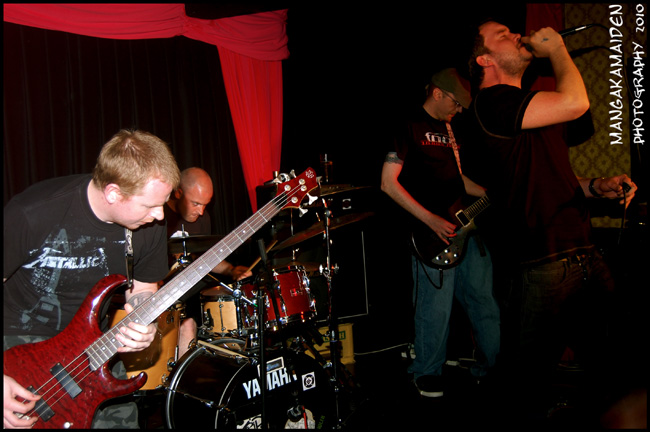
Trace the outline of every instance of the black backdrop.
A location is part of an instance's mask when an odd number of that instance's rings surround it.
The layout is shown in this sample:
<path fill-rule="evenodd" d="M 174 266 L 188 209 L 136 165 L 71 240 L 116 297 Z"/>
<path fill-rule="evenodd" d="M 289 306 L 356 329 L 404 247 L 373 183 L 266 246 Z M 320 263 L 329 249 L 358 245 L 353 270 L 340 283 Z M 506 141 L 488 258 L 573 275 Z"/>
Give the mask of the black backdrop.
<path fill-rule="evenodd" d="M 154 133 L 170 145 L 181 169 L 191 166 L 201 166 L 213 176 L 215 192 L 211 210 L 215 233 L 227 234 L 250 215 L 250 206 L 245 186 L 216 47 L 183 37 L 129 41 L 95 38 L 4 23 L 4 98 L 4 202 L 34 182 L 52 177 L 91 171 L 102 145 L 121 128 L 137 128 Z"/>
<path fill-rule="evenodd" d="M 298 5 L 289 8 L 288 29 L 290 57 L 284 64 L 285 110 L 282 169 L 295 168 L 298 173 L 306 166 L 319 167 L 319 154 L 326 153 L 333 162 L 335 183 L 351 183 L 357 185 L 378 185 L 381 167 L 390 136 L 388 127 L 409 104 L 423 102 L 425 85 L 436 70 L 446 67 L 456 67 L 464 73 L 466 66 L 466 48 L 468 31 L 476 19 L 487 14 L 500 17 L 515 30 L 524 31 L 526 3 L 495 6 L 422 4 L 403 6 L 388 3 L 374 6 L 349 5 L 338 7 L 325 7 Z"/>

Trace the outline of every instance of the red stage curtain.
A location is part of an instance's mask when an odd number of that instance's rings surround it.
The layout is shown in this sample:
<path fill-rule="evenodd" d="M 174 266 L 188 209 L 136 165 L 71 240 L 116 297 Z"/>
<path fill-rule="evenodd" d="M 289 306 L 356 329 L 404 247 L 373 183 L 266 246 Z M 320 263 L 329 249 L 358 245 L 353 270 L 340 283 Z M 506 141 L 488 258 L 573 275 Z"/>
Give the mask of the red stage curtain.
<path fill-rule="evenodd" d="M 223 70 L 230 70 L 229 74 L 224 74 L 224 81 L 229 101 L 241 159 L 250 163 L 249 167 L 244 166 L 243 172 L 246 179 L 249 195 L 255 209 L 256 197 L 255 187 L 272 178 L 273 171 L 278 171 L 280 167 L 283 113 L 282 71 L 280 62 L 267 62 L 240 55 L 222 47 L 218 47 Z M 237 127 L 237 125 L 248 125 L 245 127 Z M 269 146 L 268 142 L 278 144 Z"/>
<path fill-rule="evenodd" d="M 526 34 L 544 27 L 550 27 L 557 31 L 563 30 L 564 26 L 563 4 L 532 3 L 527 5 L 526 22 Z M 550 91 L 555 89 L 555 77 L 541 76 L 536 79 L 531 88 L 535 90 L 539 90 Z"/>
<path fill-rule="evenodd" d="M 4 20 L 12 23 L 102 38 L 127 39 L 168 38 L 180 35 L 215 45 L 219 48 L 220 57 L 245 177 L 253 210 L 257 210 L 255 187 L 270 178 L 273 171 L 279 170 L 282 132 L 282 85 L 281 60 L 288 58 L 286 27 L 287 10 L 281 10 L 214 20 L 206 20 L 187 17 L 183 4 L 4 4 Z"/>

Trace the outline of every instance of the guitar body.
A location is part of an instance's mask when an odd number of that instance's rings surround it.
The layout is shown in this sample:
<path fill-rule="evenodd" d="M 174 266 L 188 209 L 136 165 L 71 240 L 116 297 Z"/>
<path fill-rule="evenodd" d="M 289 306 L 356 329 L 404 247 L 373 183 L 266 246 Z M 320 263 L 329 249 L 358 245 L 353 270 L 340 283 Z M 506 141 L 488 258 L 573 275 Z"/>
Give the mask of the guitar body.
<path fill-rule="evenodd" d="M 416 256 L 424 263 L 429 266 L 437 269 L 444 270 L 454 267 L 460 263 L 466 249 L 466 238 L 476 227 L 473 221 L 467 225 L 462 227 L 456 231 L 456 236 L 448 240 L 451 243 L 447 246 L 432 230 L 425 225 L 421 223 L 413 231 L 411 235 L 411 246 Z"/>
<path fill-rule="evenodd" d="M 410 243 L 414 254 L 426 265 L 435 269 L 446 270 L 459 264 L 465 254 L 467 237 L 476 229 L 474 218 L 490 205 L 489 199 L 486 195 L 467 208 L 462 210 L 460 199 L 449 210 L 450 216 L 449 220 L 459 227 L 455 232 L 456 236 L 448 239 L 449 245 L 445 244 L 431 229 L 419 220 L 415 220 L 415 227 L 411 233 Z"/>
<path fill-rule="evenodd" d="M 145 372 L 129 380 L 121 380 L 113 377 L 107 362 L 93 372 L 84 350 L 103 334 L 99 328 L 100 310 L 104 300 L 112 291 L 126 282 L 126 277 L 119 275 L 112 275 L 104 278 L 95 285 L 70 323 L 60 334 L 46 341 L 16 346 L 4 352 L 4 374 L 13 378 L 25 388 L 33 387 L 42 396 L 41 401 L 47 404 L 54 414 L 47 420 L 48 415 L 41 415 L 34 428 L 90 428 L 97 407 L 106 400 L 131 393 L 142 387 L 146 381 Z M 73 398 L 53 376 L 51 369 L 58 364 L 64 365 L 66 370 L 81 389 L 80 393 Z"/>

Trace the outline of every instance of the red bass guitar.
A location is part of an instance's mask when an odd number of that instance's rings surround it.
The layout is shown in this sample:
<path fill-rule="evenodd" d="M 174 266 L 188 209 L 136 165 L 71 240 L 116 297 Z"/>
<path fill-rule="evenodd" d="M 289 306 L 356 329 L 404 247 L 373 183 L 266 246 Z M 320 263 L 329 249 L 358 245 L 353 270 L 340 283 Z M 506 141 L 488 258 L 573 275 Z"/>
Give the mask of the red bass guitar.
<path fill-rule="evenodd" d="M 110 293 L 127 282 L 123 275 L 108 276 L 99 281 L 90 292 L 71 322 L 60 334 L 46 341 L 16 346 L 4 352 L 4 374 L 13 378 L 20 384 L 34 393 L 42 396 L 28 416 L 38 416 L 35 428 L 90 428 L 96 408 L 106 400 L 132 393 L 144 385 L 147 378 L 144 372 L 128 380 L 121 380 L 113 377 L 107 363 L 116 353 L 121 344 L 116 337 L 119 328 L 130 322 L 149 324 L 187 292 L 211 270 L 285 207 L 299 207 L 306 194 L 318 186 L 315 170 L 309 168 L 299 176 L 278 184 L 278 192 L 275 197 L 235 230 L 197 259 L 164 286 L 154 295 L 141 304 L 106 333 L 102 333 L 99 326 L 101 305 Z"/>

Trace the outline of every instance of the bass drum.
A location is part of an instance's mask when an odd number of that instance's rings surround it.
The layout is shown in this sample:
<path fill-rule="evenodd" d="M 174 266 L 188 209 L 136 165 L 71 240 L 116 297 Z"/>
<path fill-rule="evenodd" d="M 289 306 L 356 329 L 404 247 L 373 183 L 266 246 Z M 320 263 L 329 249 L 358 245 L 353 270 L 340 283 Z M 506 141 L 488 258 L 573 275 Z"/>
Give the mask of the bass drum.
<path fill-rule="evenodd" d="M 262 429 L 261 391 L 258 371 L 259 365 L 253 365 L 249 358 L 231 356 L 204 344 L 196 346 L 185 354 L 172 373 L 165 404 L 165 421 L 168 428 L 227 429 Z M 290 353 L 287 357 L 270 351 L 267 356 L 267 364 L 265 408 L 268 429 L 290 429 L 323 428 L 334 424 L 334 395 L 327 372 L 313 359 L 303 354 Z"/>

